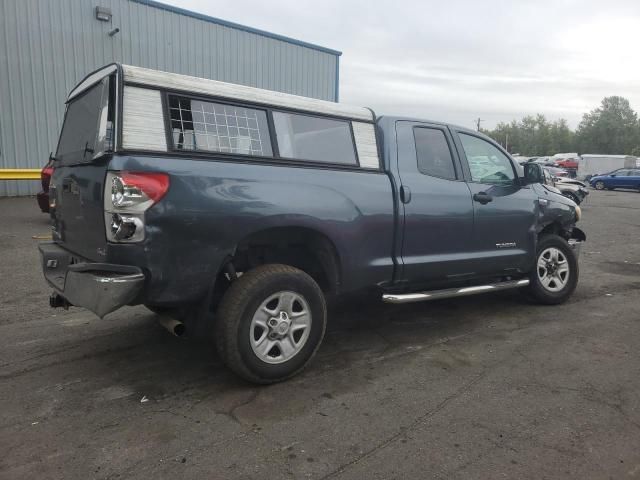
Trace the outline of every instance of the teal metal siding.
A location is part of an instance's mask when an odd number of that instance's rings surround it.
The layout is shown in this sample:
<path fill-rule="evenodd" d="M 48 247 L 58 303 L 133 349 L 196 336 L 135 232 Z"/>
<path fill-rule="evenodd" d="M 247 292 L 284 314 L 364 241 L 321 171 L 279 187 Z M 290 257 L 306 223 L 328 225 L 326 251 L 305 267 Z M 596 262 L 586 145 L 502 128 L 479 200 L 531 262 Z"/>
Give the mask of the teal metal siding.
<path fill-rule="evenodd" d="M 114 61 L 128 64 L 263 88 L 332 101 L 338 98 L 338 61 L 340 52 L 146 0 L 0 0 L 0 168 L 39 168 L 45 164 L 50 151 L 55 149 L 64 110 L 64 101 L 71 88 L 89 72 Z M 38 189 L 38 182 L 0 182 L 0 196 L 34 194 Z M 95 20 L 95 5 L 111 8 L 113 16 L 111 23 Z M 111 38 L 107 33 L 117 27 L 121 31 Z"/>

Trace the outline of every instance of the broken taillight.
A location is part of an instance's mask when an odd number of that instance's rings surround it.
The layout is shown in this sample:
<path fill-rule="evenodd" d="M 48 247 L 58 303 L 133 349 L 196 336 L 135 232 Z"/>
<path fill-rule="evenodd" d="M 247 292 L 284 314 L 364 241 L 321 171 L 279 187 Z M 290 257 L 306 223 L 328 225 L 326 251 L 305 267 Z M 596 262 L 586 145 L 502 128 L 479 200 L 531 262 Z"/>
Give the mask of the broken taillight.
<path fill-rule="evenodd" d="M 106 233 L 108 241 L 117 242 L 138 242 L 144 239 L 144 214 L 147 209 L 162 199 L 170 185 L 169 177 L 166 173 L 148 172 L 135 172 L 121 171 L 119 172 L 108 172 L 105 184 L 104 204 Z"/>

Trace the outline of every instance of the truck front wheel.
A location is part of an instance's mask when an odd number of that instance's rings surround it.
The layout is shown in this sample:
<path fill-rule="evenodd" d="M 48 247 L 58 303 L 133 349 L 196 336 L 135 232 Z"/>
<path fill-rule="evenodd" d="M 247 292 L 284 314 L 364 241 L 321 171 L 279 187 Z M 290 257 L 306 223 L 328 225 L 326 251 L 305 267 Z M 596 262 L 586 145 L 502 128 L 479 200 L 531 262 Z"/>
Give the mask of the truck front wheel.
<path fill-rule="evenodd" d="M 326 327 L 326 305 L 324 295 L 315 281 L 303 271 L 286 265 L 268 264 L 256 268 L 245 273 L 232 283 L 221 301 L 216 318 L 215 337 L 217 350 L 224 363 L 237 374 L 250 382 L 266 384 L 284 380 L 300 372 L 315 354 L 322 340 Z"/>
<path fill-rule="evenodd" d="M 548 234 L 541 237 L 538 242 L 536 253 L 536 263 L 530 275 L 530 284 L 525 291 L 531 299 L 539 303 L 550 305 L 562 303 L 570 297 L 577 285 L 579 273 L 578 262 L 571 248 L 565 239 L 557 235 Z"/>

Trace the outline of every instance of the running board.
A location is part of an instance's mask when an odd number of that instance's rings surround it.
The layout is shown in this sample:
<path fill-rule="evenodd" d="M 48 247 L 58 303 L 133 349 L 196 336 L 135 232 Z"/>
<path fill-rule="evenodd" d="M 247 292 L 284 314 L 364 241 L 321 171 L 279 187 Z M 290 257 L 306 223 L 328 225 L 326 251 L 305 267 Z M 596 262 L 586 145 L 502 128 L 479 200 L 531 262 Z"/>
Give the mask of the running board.
<path fill-rule="evenodd" d="M 527 279 L 507 281 L 497 283 L 484 285 L 460 288 L 438 290 L 412 293 L 402 294 L 383 294 L 382 300 L 387 303 L 399 304 L 433 300 L 471 295 L 493 291 L 497 291 L 524 287 L 529 285 L 530 281 Z"/>

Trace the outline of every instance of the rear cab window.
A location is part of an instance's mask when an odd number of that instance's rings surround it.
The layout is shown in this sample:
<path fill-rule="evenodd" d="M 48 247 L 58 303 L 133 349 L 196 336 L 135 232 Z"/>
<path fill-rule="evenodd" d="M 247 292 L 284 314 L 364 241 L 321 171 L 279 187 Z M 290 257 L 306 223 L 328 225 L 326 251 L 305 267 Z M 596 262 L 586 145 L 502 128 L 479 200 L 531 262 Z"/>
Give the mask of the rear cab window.
<path fill-rule="evenodd" d="M 83 93 L 70 101 L 67 107 L 61 132 L 55 156 L 60 165 L 68 165 L 84 163 L 89 163 L 104 153 L 113 150 L 114 130 L 115 81 L 110 80 L 114 77 L 106 77 Z"/>

